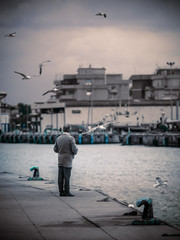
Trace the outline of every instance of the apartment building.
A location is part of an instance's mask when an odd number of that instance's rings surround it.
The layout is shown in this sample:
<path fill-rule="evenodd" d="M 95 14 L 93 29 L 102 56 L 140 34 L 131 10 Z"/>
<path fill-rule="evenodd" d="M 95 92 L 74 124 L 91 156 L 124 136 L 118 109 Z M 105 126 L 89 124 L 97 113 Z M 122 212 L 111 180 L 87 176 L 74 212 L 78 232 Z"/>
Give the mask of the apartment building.
<path fill-rule="evenodd" d="M 148 123 L 152 122 L 155 123 L 163 116 L 170 119 L 179 119 L 179 113 L 180 111 L 178 102 L 180 94 L 180 69 L 165 68 L 159 69 L 153 74 L 132 75 L 129 80 L 122 80 L 122 74 L 106 74 L 106 68 L 94 68 L 90 66 L 86 68 L 79 67 L 76 74 L 65 74 L 62 80 L 60 79 L 54 81 L 57 91 L 49 95 L 47 102 L 39 103 L 35 103 L 31 106 L 32 112 L 32 116 L 34 120 L 34 125 L 36 130 L 42 130 L 49 126 L 53 128 L 59 128 L 66 124 L 94 125 L 99 122 L 116 121 L 122 124 L 137 124 L 137 122 Z M 129 90 L 130 82 L 132 85 L 131 96 Z"/>
<path fill-rule="evenodd" d="M 132 84 L 131 93 L 132 99 L 147 100 L 153 100 L 157 101 L 162 100 L 176 100 L 180 99 L 180 69 L 178 68 L 158 68 L 154 74 L 150 74 L 132 75 L 129 80 Z"/>
<path fill-rule="evenodd" d="M 127 101 L 129 96 L 129 80 L 122 80 L 122 74 L 105 74 L 106 68 L 93 68 L 90 66 L 87 68 L 83 68 L 81 67 L 77 69 L 77 74 L 65 74 L 63 80 L 55 80 L 54 83 L 59 89 L 59 92 L 57 92 L 56 97 L 60 102 L 65 102 L 66 106 L 89 106 L 93 101 L 93 106 L 112 106 L 118 105 L 123 103 L 121 102 Z"/>
<path fill-rule="evenodd" d="M 155 100 L 164 100 L 171 99 L 176 100 L 180 99 L 180 69 L 175 68 L 175 69 L 169 68 L 171 69 L 164 68 L 160 68 L 162 69 L 157 69 L 155 74 L 151 76 L 151 82 L 152 80 L 151 86 L 145 88 L 145 99 L 149 99 L 153 98 Z"/>
<path fill-rule="evenodd" d="M 53 128 L 59 128 L 66 124 L 83 124 L 87 125 L 96 123 L 103 120 L 109 116 L 109 119 L 112 119 L 114 114 L 114 108 L 127 104 L 129 97 L 129 80 L 122 80 L 122 74 L 106 74 L 106 68 L 93 68 L 90 66 L 86 68 L 79 67 L 76 74 L 65 74 L 62 80 L 55 80 L 54 83 L 58 90 L 54 93 L 50 94 L 48 101 L 43 103 L 44 102 L 35 103 L 31 105 L 32 113 L 32 124 L 34 127 L 35 131 L 40 131 L 44 129 L 48 125 Z"/>

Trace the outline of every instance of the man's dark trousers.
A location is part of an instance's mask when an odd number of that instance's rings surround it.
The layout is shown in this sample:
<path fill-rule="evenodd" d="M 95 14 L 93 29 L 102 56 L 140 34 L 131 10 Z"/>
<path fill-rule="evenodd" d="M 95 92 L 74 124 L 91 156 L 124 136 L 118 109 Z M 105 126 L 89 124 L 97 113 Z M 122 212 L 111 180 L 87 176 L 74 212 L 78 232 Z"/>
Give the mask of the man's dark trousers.
<path fill-rule="evenodd" d="M 62 167 L 64 166 L 59 166 L 58 178 L 59 192 L 61 194 L 66 193 L 64 194 L 69 194 L 70 192 L 70 183 L 71 169 L 73 168 Z"/>

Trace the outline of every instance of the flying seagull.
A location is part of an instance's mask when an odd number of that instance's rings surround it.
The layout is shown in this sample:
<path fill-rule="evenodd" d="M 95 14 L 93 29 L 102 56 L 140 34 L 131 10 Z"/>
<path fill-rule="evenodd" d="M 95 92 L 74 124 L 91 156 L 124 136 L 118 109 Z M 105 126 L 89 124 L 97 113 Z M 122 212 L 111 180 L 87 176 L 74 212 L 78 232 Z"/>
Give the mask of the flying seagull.
<path fill-rule="evenodd" d="M 96 14 L 96 16 L 104 16 L 105 19 L 107 15 L 104 13 L 99 12 L 99 13 Z"/>
<path fill-rule="evenodd" d="M 57 86 L 53 88 L 54 89 L 49 90 L 42 94 L 42 96 L 46 95 L 46 94 L 51 92 L 56 93 L 60 90 L 59 89 Z"/>
<path fill-rule="evenodd" d="M 167 188 L 167 182 L 169 181 L 165 180 L 167 181 L 162 181 L 161 178 L 157 177 L 156 178 L 156 183 L 154 185 L 155 189 L 156 188 L 159 186 L 165 185 Z"/>
<path fill-rule="evenodd" d="M 10 33 L 3 36 L 5 37 L 15 37 L 16 36 L 16 32 L 12 32 L 14 33 Z"/>
<path fill-rule="evenodd" d="M 82 133 L 82 135 L 88 134 L 92 132 L 93 132 L 98 129 L 101 130 L 107 130 L 107 128 L 105 126 L 110 124 L 112 122 L 108 122 L 108 123 L 102 125 L 98 125 L 95 127 L 86 132 Z"/>
<path fill-rule="evenodd" d="M 43 62 L 39 64 L 39 73 L 41 76 L 42 72 L 42 68 L 45 64 L 46 62 L 50 62 L 50 60 L 47 60 L 43 61 Z"/>
<path fill-rule="evenodd" d="M 30 76 L 24 74 L 16 71 L 13 71 L 16 73 L 21 75 L 22 76 L 22 80 L 25 80 L 30 79 Z"/>
<path fill-rule="evenodd" d="M 15 71 L 14 72 L 22 76 L 22 80 L 27 80 L 31 78 L 32 77 L 39 77 L 39 75 L 34 75 L 30 76 L 23 73 L 22 73 Z"/>

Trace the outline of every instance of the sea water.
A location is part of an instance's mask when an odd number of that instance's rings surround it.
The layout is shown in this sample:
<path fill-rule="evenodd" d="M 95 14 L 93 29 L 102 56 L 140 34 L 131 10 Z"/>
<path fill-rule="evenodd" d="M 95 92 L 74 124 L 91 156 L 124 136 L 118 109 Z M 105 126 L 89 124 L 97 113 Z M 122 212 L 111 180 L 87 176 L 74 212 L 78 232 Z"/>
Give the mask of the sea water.
<path fill-rule="evenodd" d="M 160 147 L 132 146 L 122 146 L 119 144 L 90 144 L 88 145 L 78 145 L 79 150 L 73 161 L 73 166 L 71 180 L 72 185 L 101 190 L 110 196 L 119 200 L 136 206 L 136 202 L 139 198 L 146 197 L 152 198 L 153 204 L 154 216 L 175 226 L 180 227 L 180 213 L 179 209 L 180 199 L 180 148 Z M 53 152 L 53 145 L 29 144 L 0 144 L 0 172 L 10 172 L 29 176 L 33 176 L 29 169 L 33 166 L 38 166 L 40 170 L 40 176 L 47 179 L 52 180 L 57 184 L 57 175 L 58 171 L 57 158 L 57 154 Z M 168 185 L 155 188 L 154 185 L 156 177 L 159 177 L 163 180 L 168 180 Z"/>

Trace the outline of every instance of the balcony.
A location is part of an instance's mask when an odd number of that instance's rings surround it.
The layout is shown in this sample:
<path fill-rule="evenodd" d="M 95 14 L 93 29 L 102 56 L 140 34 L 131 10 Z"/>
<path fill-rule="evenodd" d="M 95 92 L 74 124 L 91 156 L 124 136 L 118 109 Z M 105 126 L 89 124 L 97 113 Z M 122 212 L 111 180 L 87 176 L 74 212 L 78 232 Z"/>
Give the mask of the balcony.
<path fill-rule="evenodd" d="M 69 89 L 77 89 L 78 88 L 77 85 L 61 85 L 60 89 L 62 90 Z"/>
<path fill-rule="evenodd" d="M 75 99 L 75 98 L 74 94 L 65 94 L 67 95 L 62 95 L 60 96 L 60 100 L 71 100 Z"/>

